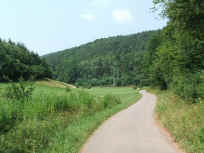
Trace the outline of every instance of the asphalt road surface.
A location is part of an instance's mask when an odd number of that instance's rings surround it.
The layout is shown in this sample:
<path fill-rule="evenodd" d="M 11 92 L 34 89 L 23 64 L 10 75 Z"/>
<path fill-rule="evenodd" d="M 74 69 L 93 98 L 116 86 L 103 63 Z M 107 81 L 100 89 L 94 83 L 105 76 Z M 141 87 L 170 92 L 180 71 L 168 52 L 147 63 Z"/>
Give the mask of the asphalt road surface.
<path fill-rule="evenodd" d="M 156 124 L 154 118 L 154 109 L 156 101 L 156 96 L 150 94 L 145 91 L 142 91 L 143 96 L 140 101 L 133 105 L 127 109 L 115 115 L 109 119 L 97 130 L 94 133 L 89 139 L 82 149 L 80 153 L 178 153 L 177 149 L 172 145 L 167 136 L 162 133 L 160 128 Z"/>

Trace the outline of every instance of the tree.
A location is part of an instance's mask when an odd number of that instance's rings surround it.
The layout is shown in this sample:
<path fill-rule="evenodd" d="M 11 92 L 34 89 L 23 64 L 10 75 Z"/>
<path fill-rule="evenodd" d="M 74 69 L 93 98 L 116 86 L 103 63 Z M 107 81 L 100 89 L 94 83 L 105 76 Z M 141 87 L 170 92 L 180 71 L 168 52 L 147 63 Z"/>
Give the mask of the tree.
<path fill-rule="evenodd" d="M 8 42 L 4 41 L 0 41 L 0 81 L 18 81 L 22 76 L 24 80 L 27 80 L 31 78 L 31 77 L 35 77 L 35 79 L 41 79 L 45 77 L 51 77 L 51 71 L 47 63 L 36 54 L 32 52 L 31 52 L 21 43 L 15 43 L 10 40 Z"/>

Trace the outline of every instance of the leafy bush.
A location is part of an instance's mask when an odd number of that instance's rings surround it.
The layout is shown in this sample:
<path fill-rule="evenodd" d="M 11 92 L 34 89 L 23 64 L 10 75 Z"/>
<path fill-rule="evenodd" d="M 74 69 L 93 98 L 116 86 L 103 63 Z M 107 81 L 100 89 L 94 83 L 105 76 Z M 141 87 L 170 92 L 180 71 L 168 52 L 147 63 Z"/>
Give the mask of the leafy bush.
<path fill-rule="evenodd" d="M 112 108 L 114 105 L 121 104 L 121 100 L 115 96 L 111 95 L 105 95 L 103 99 L 104 107 L 105 108 Z"/>
<path fill-rule="evenodd" d="M 46 147 L 48 147 L 50 139 L 51 136 L 52 138 L 55 134 L 55 130 L 58 130 L 58 124 L 54 123 L 56 122 L 38 121 L 26 120 L 10 131 L 6 134 L 4 136 L 0 137 L 0 152 L 9 153 L 24 153 L 39 152 Z"/>
<path fill-rule="evenodd" d="M 187 101 L 191 102 L 195 102 L 194 103 L 198 101 L 198 99 L 203 98 L 204 87 L 204 83 L 201 78 L 201 74 L 197 73 L 193 74 L 190 73 L 186 74 L 180 74 L 176 76 L 173 80 L 171 84 L 171 88 L 173 89 L 175 93 L 182 97 Z"/>
<path fill-rule="evenodd" d="M 3 133 L 7 132 L 14 127 L 17 120 L 18 107 L 15 105 L 13 106 L 12 104 L 7 102 L 8 103 L 5 103 L 1 102 L 0 105 L 0 134 Z"/>
<path fill-rule="evenodd" d="M 34 87 L 33 83 L 29 82 L 26 82 L 21 80 L 17 83 L 10 83 L 12 84 L 8 86 L 5 90 L 3 94 L 4 97 L 8 99 L 19 100 L 23 101 L 27 100 L 28 101 L 32 96 L 33 90 L 34 92 Z"/>

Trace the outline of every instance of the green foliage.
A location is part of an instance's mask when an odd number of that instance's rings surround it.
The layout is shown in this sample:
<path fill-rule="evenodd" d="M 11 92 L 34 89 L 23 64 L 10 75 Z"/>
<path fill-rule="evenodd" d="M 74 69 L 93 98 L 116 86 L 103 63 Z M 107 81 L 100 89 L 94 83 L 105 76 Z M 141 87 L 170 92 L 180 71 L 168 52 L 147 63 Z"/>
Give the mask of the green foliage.
<path fill-rule="evenodd" d="M 32 77 L 31 76 L 35 79 L 41 79 L 45 77 L 51 77 L 51 71 L 47 63 L 42 59 L 35 53 L 34 52 L 30 52 L 23 44 L 17 43 L 17 44 L 9 40 L 8 42 L 4 41 L 0 41 L 0 82 L 5 81 L 12 80 L 10 81 L 15 81 L 19 80 L 20 76 L 24 78 L 24 80 L 28 80 Z"/>
<path fill-rule="evenodd" d="M 111 95 L 105 95 L 103 99 L 104 107 L 105 108 L 112 108 L 114 105 L 121 104 L 121 100 L 115 96 Z"/>
<path fill-rule="evenodd" d="M 158 96 L 158 102 L 156 106 L 156 111 L 158 118 L 161 122 L 164 127 L 167 128 L 172 135 L 174 139 L 180 146 L 182 148 L 187 152 L 192 153 L 203 153 L 204 147 L 204 118 L 202 117 L 204 114 L 204 104 L 203 102 L 199 103 L 195 103 L 191 104 L 189 101 L 185 101 L 171 92 L 167 91 L 160 91 L 156 90 L 156 92 Z"/>
<path fill-rule="evenodd" d="M 173 1 L 169 0 L 154 0 L 155 5 L 161 7 L 163 16 L 166 16 L 169 20 L 167 26 L 150 42 L 148 51 L 144 58 L 145 62 L 144 67 L 146 75 L 150 84 L 153 85 L 159 86 L 163 89 L 169 89 L 173 90 L 176 94 L 186 99 L 196 102 L 198 98 L 203 98 L 203 89 L 204 85 L 203 82 L 204 58 L 203 49 L 204 51 L 204 24 L 203 26 L 204 18 L 204 2 L 199 0 L 200 1 L 192 0 L 177 0 Z"/>
<path fill-rule="evenodd" d="M 74 89 L 72 91 L 68 92 L 63 88 L 40 86 L 35 85 L 35 89 L 32 95 L 32 99 L 28 99 L 28 103 L 19 103 L 17 99 L 7 99 L 3 97 L 0 97 L 0 152 L 7 153 L 20 153 L 51 152 L 64 152 L 75 153 L 79 151 L 80 147 L 86 140 L 89 135 L 107 118 L 117 112 L 133 103 L 140 96 L 135 92 L 128 88 L 124 88 L 119 90 L 114 88 L 101 90 L 97 89 L 84 90 Z M 129 91 L 122 95 L 123 100 L 120 101 L 117 94 L 124 91 Z M 105 95 L 110 92 L 113 94 L 101 98 L 100 93 Z M 11 85 L 0 85 L 3 89 Z"/>
<path fill-rule="evenodd" d="M 151 39 L 158 31 L 149 31 L 127 36 L 120 36 L 101 39 L 95 41 L 84 45 L 44 56 L 46 60 L 52 67 L 55 75 L 54 79 L 57 79 L 61 81 L 67 82 L 81 86 L 102 86 L 106 85 L 113 86 L 122 86 L 136 84 L 140 84 L 143 78 L 142 63 L 141 65 L 144 52 L 147 51 L 148 43 Z"/>
<path fill-rule="evenodd" d="M 3 96 L 9 99 L 21 101 L 26 101 L 24 100 L 28 101 L 32 96 L 33 90 L 34 92 L 34 87 L 33 83 L 29 82 L 26 82 L 22 80 L 21 80 L 17 83 L 11 83 L 5 90 L 3 94 Z"/>
<path fill-rule="evenodd" d="M 0 151 L 7 153 L 26 153 L 37 152 L 41 152 L 41 150 L 48 146 L 49 141 L 50 137 L 55 136 L 55 134 L 54 130 L 59 130 L 58 127 L 59 126 L 57 123 L 53 122 L 41 121 L 42 122 L 32 121 L 23 121 L 22 123 L 17 126 L 13 129 L 9 131 L 6 135 L 0 137 L 0 147 L 1 145 Z"/>
<path fill-rule="evenodd" d="M 196 135 L 197 136 L 199 141 L 201 142 L 199 143 L 203 143 L 204 141 L 204 125 L 202 128 L 201 126 L 198 130 L 197 128 Z"/>
<path fill-rule="evenodd" d="M 17 115 L 19 112 L 18 113 L 19 106 L 15 104 L 12 104 L 9 102 L 5 103 L 0 103 L 0 135 L 7 132 L 15 126 L 17 121 Z M 19 118 L 18 118 L 19 121 L 21 119 Z"/>

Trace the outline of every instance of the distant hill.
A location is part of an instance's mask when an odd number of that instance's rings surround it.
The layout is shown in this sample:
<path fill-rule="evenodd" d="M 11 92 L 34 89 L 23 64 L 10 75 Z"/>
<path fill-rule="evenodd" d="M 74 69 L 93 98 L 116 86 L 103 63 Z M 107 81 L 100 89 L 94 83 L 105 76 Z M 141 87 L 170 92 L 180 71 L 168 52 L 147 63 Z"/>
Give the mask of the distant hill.
<path fill-rule="evenodd" d="M 93 42 L 73 48 L 61 51 L 43 56 L 47 62 L 47 63 L 51 65 L 54 72 L 54 79 L 74 84 L 85 85 L 89 84 L 94 85 L 113 85 L 117 86 L 121 85 L 136 84 L 140 83 L 140 79 L 143 75 L 140 71 L 141 64 L 142 60 L 142 56 L 147 49 L 149 42 L 152 38 L 152 37 L 158 33 L 158 31 L 149 31 L 136 34 L 125 36 L 119 36 L 107 38 L 99 39 Z"/>

